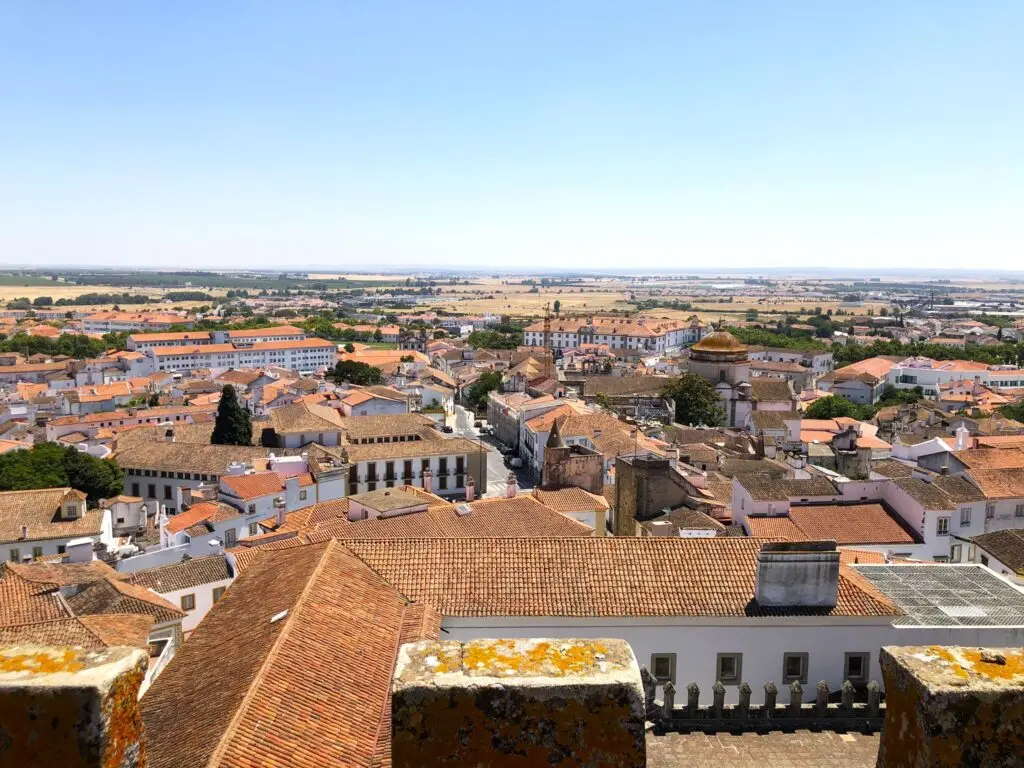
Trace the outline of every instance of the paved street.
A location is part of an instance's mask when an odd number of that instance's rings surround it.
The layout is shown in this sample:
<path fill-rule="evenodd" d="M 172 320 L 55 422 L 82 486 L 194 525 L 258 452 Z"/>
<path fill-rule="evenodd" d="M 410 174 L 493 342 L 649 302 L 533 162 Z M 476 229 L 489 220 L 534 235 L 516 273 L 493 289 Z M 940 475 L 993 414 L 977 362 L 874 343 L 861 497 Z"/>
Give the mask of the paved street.
<path fill-rule="evenodd" d="M 497 450 L 498 444 L 493 437 L 486 435 L 481 435 L 473 426 L 475 419 L 472 411 L 457 405 L 455 415 L 448 421 L 454 427 L 454 435 L 477 441 L 482 444 L 482 449 L 487 450 L 487 488 L 483 495 L 487 497 L 499 497 L 504 496 L 507 488 L 507 479 L 510 469 L 505 465 L 503 455 Z M 516 472 L 520 490 L 532 488 L 533 484 L 527 473 L 521 470 Z"/>

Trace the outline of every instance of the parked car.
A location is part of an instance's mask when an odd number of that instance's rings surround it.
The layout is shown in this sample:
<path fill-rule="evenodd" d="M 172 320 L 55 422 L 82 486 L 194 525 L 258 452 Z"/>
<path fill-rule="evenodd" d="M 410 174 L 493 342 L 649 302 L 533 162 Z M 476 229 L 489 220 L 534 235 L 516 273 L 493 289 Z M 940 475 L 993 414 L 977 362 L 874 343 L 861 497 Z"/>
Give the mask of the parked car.
<path fill-rule="evenodd" d="M 482 429 L 483 425 L 483 421 L 478 420 L 474 422 L 474 428 L 478 429 L 478 430 Z"/>
<path fill-rule="evenodd" d="M 454 431 L 453 427 L 449 425 L 443 425 L 441 428 L 442 432 L 450 434 Z"/>

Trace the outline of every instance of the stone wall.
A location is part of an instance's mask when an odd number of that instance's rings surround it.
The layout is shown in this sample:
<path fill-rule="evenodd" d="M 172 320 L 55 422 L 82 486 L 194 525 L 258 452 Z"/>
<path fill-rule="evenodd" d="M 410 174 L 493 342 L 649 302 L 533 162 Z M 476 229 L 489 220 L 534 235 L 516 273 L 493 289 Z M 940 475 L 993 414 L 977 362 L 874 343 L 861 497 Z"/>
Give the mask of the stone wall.
<path fill-rule="evenodd" d="M 142 650 L 116 647 L 92 652 L 77 648 L 21 646 L 0 647 L 0 768 L 144 768 L 147 764 L 141 715 L 137 703 L 139 688 L 146 672 L 147 656 Z"/>
<path fill-rule="evenodd" d="M 960 766 L 991 766 L 995 768 L 1019 766 L 1024 762 L 1024 652 L 1021 648 L 992 649 L 929 646 L 925 647 L 884 647 L 880 657 L 887 698 L 887 711 L 882 733 L 878 762 L 880 768 L 940 768 Z"/>
<path fill-rule="evenodd" d="M 429 768 L 433 766 L 500 766 L 507 768 L 546 766 L 614 766 L 640 768 L 646 765 L 644 704 L 639 669 L 629 645 L 620 640 L 521 639 L 517 640 L 425 641 L 401 647 L 393 681 L 392 716 L 392 763 L 394 768 Z"/>

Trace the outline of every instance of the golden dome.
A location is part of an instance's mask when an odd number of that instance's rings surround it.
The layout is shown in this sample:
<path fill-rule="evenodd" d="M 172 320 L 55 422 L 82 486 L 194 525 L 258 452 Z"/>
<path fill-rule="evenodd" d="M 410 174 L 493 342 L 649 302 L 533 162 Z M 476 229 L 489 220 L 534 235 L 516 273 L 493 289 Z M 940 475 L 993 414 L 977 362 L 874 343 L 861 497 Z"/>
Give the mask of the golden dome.
<path fill-rule="evenodd" d="M 739 353 L 748 351 L 747 346 L 743 344 L 734 336 L 730 333 L 726 331 L 718 330 L 707 335 L 691 347 L 691 351 L 704 352 L 714 352 Z"/>

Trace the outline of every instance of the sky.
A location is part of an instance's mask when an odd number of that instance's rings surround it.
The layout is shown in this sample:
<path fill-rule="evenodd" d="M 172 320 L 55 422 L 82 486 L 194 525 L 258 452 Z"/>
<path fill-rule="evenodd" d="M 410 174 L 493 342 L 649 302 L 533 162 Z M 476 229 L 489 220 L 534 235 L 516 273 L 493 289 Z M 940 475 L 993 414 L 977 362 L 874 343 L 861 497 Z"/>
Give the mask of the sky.
<path fill-rule="evenodd" d="M 412 0 L 408 2 L 237 0 L 159 2 L 6 0 L 0 4 L 0 265 L 370 270 L 409 266 L 683 270 L 712 267 L 876 267 L 1024 269 L 1024 1 L 893 0 L 664 2 Z"/>

